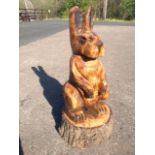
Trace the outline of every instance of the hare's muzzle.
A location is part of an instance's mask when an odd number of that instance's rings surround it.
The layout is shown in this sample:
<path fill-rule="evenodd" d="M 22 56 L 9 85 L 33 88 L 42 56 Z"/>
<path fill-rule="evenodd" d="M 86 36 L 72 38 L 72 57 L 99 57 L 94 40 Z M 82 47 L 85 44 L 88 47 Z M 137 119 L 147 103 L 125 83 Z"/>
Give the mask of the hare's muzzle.
<path fill-rule="evenodd" d="M 105 50 L 103 46 L 99 49 L 99 56 L 104 56 L 105 52 Z"/>
<path fill-rule="evenodd" d="M 99 48 L 100 48 L 104 45 L 103 44 L 101 40 L 98 40 L 97 43 L 96 43 Z"/>

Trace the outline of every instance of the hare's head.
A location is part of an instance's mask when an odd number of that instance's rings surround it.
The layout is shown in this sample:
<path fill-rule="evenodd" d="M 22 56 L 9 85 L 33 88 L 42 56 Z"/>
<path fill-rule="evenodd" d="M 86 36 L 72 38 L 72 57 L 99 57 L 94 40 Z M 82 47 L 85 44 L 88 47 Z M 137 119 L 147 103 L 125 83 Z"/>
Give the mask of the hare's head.
<path fill-rule="evenodd" d="M 83 18 L 82 25 L 80 23 L 80 11 L 79 7 L 76 6 L 70 9 L 69 18 L 70 34 L 71 46 L 74 54 L 82 55 L 83 56 L 87 58 L 94 59 L 98 58 L 99 56 L 103 56 L 104 54 L 104 47 L 102 42 L 99 36 L 95 34 L 92 30 L 93 23 L 92 25 L 93 16 L 92 9 L 93 8 L 89 7 L 86 13 Z"/>

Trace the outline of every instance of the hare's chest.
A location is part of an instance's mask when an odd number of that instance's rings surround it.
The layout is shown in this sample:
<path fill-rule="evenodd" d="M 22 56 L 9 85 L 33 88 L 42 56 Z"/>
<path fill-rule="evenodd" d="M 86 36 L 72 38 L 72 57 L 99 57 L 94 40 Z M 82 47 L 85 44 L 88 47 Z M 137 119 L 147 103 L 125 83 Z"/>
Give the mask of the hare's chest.
<path fill-rule="evenodd" d="M 99 78 L 100 77 L 100 73 L 102 69 L 100 64 L 98 60 L 94 60 L 92 61 L 84 62 L 84 64 L 82 70 L 82 74 L 86 77 L 84 78 L 90 79 L 95 78 Z"/>
<path fill-rule="evenodd" d="M 99 85 L 101 82 L 101 72 L 102 68 L 101 63 L 98 63 L 100 62 L 96 60 L 94 61 L 86 62 L 83 69 L 83 74 L 86 79 L 90 82 L 93 87 L 95 91 L 98 91 Z"/>

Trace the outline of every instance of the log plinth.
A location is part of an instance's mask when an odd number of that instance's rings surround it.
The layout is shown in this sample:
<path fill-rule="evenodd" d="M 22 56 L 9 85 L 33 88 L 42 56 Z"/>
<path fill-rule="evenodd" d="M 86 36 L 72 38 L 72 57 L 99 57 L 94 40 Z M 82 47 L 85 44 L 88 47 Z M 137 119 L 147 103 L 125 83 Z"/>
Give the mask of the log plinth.
<path fill-rule="evenodd" d="M 92 146 L 97 145 L 110 138 L 112 131 L 112 124 L 111 113 L 109 113 L 110 109 L 107 105 L 108 110 L 107 113 L 102 114 L 97 117 L 92 117 L 90 118 L 88 114 L 84 122 L 78 122 L 80 123 L 75 122 L 68 117 L 67 113 L 63 112 L 62 121 L 61 125 L 58 129 L 58 131 L 61 137 L 70 145 L 77 148 L 84 148 Z"/>

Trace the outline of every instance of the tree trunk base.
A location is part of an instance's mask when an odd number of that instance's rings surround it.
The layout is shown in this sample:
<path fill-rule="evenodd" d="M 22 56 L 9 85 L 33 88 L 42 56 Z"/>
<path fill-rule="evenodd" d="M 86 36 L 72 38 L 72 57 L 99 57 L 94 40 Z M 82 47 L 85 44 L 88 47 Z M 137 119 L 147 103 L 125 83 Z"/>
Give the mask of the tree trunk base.
<path fill-rule="evenodd" d="M 93 128 L 83 128 L 75 126 L 70 123 L 66 120 L 64 116 L 63 115 L 62 123 L 60 127 L 59 126 L 58 131 L 61 137 L 69 144 L 74 147 L 80 148 L 84 148 L 96 145 L 102 143 L 104 141 L 108 140 L 112 132 L 112 119 L 111 119 L 105 124 L 104 124 L 101 126 Z"/>

